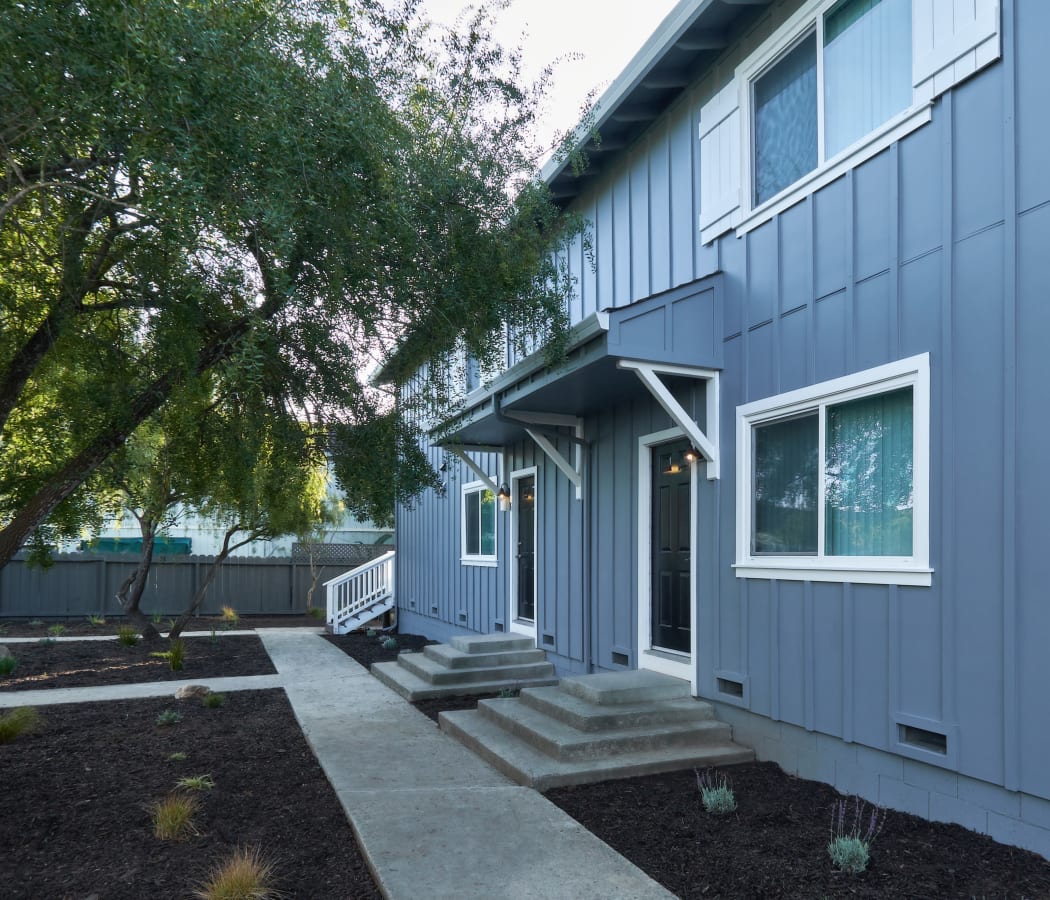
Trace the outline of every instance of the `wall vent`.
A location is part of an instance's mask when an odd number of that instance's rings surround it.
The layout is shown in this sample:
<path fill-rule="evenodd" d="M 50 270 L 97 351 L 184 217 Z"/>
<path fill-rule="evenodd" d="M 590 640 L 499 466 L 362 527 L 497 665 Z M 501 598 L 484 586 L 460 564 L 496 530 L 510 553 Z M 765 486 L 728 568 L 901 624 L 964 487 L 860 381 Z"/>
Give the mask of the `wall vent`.
<path fill-rule="evenodd" d="M 542 635 L 542 641 L 545 645 L 554 646 L 555 644 L 555 636 L 552 634 L 546 634 L 546 633 Z"/>
<path fill-rule="evenodd" d="M 439 606 L 435 604 L 431 606 L 431 612 L 436 614 L 439 613 Z"/>
<path fill-rule="evenodd" d="M 717 678 L 717 688 L 720 693 L 739 698 L 743 698 L 744 692 L 744 686 L 742 682 L 724 678 Z"/>
<path fill-rule="evenodd" d="M 411 598 L 408 602 L 409 608 L 414 609 L 416 608 L 416 600 Z"/>
<path fill-rule="evenodd" d="M 947 742 L 947 735 L 904 724 L 898 724 L 898 739 L 900 743 L 914 748 L 946 756 L 948 751 Z"/>
<path fill-rule="evenodd" d="M 616 665 L 625 666 L 625 667 L 630 665 L 630 659 L 627 653 L 613 651 L 611 655 L 612 663 Z"/>
<path fill-rule="evenodd" d="M 501 633 L 505 630 L 502 622 L 494 622 L 494 628 L 495 632 Z"/>
<path fill-rule="evenodd" d="M 467 611 L 459 611 L 458 616 L 459 620 L 464 622 L 467 621 L 468 615 Z"/>

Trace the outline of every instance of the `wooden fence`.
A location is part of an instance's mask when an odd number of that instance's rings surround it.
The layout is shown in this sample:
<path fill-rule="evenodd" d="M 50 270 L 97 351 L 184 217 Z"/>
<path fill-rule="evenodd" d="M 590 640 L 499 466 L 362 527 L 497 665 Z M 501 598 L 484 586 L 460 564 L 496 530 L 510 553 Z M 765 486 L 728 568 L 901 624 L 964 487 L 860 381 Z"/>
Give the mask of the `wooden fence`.
<path fill-rule="evenodd" d="M 0 618 L 62 618 L 92 615 L 118 615 L 122 612 L 115 594 L 138 560 L 126 554 L 75 553 L 56 556 L 54 565 L 46 569 L 30 566 L 18 556 L 0 571 Z M 240 614 L 289 615 L 304 613 L 313 575 L 308 559 L 286 558 L 229 557 L 223 564 L 209 588 L 199 614 L 215 615 L 227 604 Z M 209 556 L 169 556 L 155 558 L 140 606 L 146 614 L 176 615 L 185 609 L 215 557 Z M 318 564 L 313 606 L 325 607 L 323 583 L 392 548 L 384 546 L 361 545 L 353 560 Z"/>

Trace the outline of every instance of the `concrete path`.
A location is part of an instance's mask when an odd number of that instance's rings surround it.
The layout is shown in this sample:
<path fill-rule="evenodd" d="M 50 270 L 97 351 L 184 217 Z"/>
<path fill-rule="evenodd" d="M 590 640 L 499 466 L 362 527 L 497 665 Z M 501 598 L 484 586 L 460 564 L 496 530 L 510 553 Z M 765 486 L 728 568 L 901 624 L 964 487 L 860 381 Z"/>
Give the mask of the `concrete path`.
<path fill-rule="evenodd" d="M 519 787 L 441 731 L 431 721 L 329 642 L 305 629 L 259 629 L 260 636 L 279 675 L 200 680 L 217 691 L 283 686 L 307 739 L 338 796 L 384 896 L 400 900 L 422 897 L 464 900 L 668 900 L 672 895 L 531 788 Z M 182 681 L 146 685 L 59 689 L 0 694 L 0 706 L 170 695 Z"/>

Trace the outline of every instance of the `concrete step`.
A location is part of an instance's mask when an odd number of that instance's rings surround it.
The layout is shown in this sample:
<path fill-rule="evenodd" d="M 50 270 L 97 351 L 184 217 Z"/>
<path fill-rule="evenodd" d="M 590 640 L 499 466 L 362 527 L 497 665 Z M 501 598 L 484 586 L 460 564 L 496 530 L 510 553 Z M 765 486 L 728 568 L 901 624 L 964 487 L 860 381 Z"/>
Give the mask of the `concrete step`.
<path fill-rule="evenodd" d="M 486 653 L 535 649 L 536 645 L 534 639 L 530 637 L 503 633 L 496 633 L 485 635 L 458 635 L 451 638 L 450 644 L 458 650 L 465 653 Z"/>
<path fill-rule="evenodd" d="M 398 664 L 424 680 L 436 685 L 453 684 L 466 684 L 496 680 L 507 680 L 530 681 L 539 679 L 554 680 L 554 666 L 548 662 L 536 662 L 518 665 L 449 669 L 424 654 L 416 653 L 399 654 Z"/>
<path fill-rule="evenodd" d="M 562 679 L 560 685 L 563 690 L 588 702 L 601 706 L 609 706 L 688 698 L 690 694 L 690 687 L 686 681 L 647 670 L 622 671 L 599 673 Z"/>
<path fill-rule="evenodd" d="M 516 691 L 532 685 L 550 685 L 557 683 L 557 678 L 552 677 L 530 679 L 508 678 L 495 678 L 485 681 L 438 684 L 428 682 L 397 662 L 385 662 L 372 664 L 371 672 L 382 682 L 410 701 L 430 699 L 441 697 L 459 696 Z"/>
<path fill-rule="evenodd" d="M 712 719 L 715 713 L 710 703 L 690 697 L 681 699 L 642 703 L 599 706 L 556 687 L 539 687 L 523 690 L 519 698 L 523 704 L 581 731 L 590 732 L 636 727 L 655 727 L 672 723 L 699 722 Z"/>
<path fill-rule="evenodd" d="M 731 740 L 731 727 L 715 719 L 667 723 L 653 726 L 620 728 L 583 732 L 526 705 L 516 698 L 484 700 L 478 704 L 478 713 L 542 752 L 559 760 L 594 760 L 616 755 L 647 752 L 675 748 L 695 748 L 706 745 L 725 743 Z"/>
<path fill-rule="evenodd" d="M 464 652 L 449 644 L 435 644 L 424 647 L 424 654 L 431 659 L 448 668 L 456 669 L 467 668 L 482 668 L 498 666 L 526 664 L 546 661 L 546 654 L 541 650 L 535 649 L 483 652 Z"/>
<path fill-rule="evenodd" d="M 556 786 L 589 783 L 616 778 L 623 778 L 693 767 L 699 768 L 726 765 L 750 761 L 754 758 L 753 751 L 727 741 L 708 745 L 660 748 L 628 753 L 614 754 L 595 759 L 556 759 L 542 752 L 509 732 L 477 710 L 442 712 L 439 717 L 441 728 L 459 740 L 516 782 L 542 791 Z"/>

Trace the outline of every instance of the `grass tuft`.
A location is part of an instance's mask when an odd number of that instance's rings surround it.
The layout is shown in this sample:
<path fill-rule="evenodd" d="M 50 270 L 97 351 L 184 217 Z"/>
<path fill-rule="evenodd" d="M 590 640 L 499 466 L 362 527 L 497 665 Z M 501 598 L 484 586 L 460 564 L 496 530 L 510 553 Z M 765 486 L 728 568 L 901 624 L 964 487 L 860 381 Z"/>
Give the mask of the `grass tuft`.
<path fill-rule="evenodd" d="M 238 850 L 212 869 L 207 880 L 194 895 L 201 900 L 271 900 L 280 896 L 273 886 L 274 864 L 263 857 L 258 848 L 244 848 Z"/>
<path fill-rule="evenodd" d="M 182 721 L 182 714 L 176 710 L 172 709 L 167 709 L 158 714 L 156 721 L 157 726 L 172 726 Z"/>
<path fill-rule="evenodd" d="M 221 619 L 226 627 L 235 627 L 240 621 L 240 616 L 233 607 L 227 605 L 222 607 L 221 612 Z"/>
<path fill-rule="evenodd" d="M 11 675 L 17 667 L 18 663 L 17 658 L 12 655 L 0 657 L 0 676 L 5 677 Z"/>
<path fill-rule="evenodd" d="M 47 632 L 50 636 L 55 637 L 61 636 L 67 630 L 66 626 L 60 623 L 56 623 L 47 628 Z"/>
<path fill-rule="evenodd" d="M 90 614 L 87 618 L 88 623 L 93 626 L 101 626 L 106 624 L 106 619 L 104 615 L 98 614 Z"/>
<path fill-rule="evenodd" d="M 180 841 L 186 840 L 190 835 L 198 833 L 192 819 L 199 809 L 200 801 L 193 795 L 181 793 L 174 793 L 154 803 L 150 809 L 155 836 L 161 840 Z"/>
<path fill-rule="evenodd" d="M 131 647 L 137 644 L 139 640 L 139 636 L 137 631 L 132 625 L 120 625 L 118 629 L 117 640 L 121 645 Z"/>
<path fill-rule="evenodd" d="M 22 735 L 37 730 L 40 724 L 40 717 L 36 707 L 16 707 L 8 712 L 0 715 L 0 744 L 10 743 Z"/>
<path fill-rule="evenodd" d="M 726 775 L 712 770 L 708 770 L 703 773 L 696 771 L 697 783 L 704 809 L 709 813 L 715 815 L 724 815 L 735 811 L 737 807 L 734 792 Z"/>
<path fill-rule="evenodd" d="M 202 702 L 205 707 L 211 709 L 216 709 L 222 707 L 224 704 L 226 699 L 224 694 L 218 693 L 209 693 L 203 697 Z"/>
<path fill-rule="evenodd" d="M 168 757 L 168 761 L 176 762 L 180 762 L 184 761 L 188 759 L 188 754 L 184 751 L 177 751 L 170 753 Z"/>
<path fill-rule="evenodd" d="M 324 608 L 315 606 L 311 606 L 307 611 L 308 616 L 314 619 L 322 619 L 326 617 L 326 612 Z"/>
<path fill-rule="evenodd" d="M 168 656 L 168 661 L 171 671 L 177 672 L 183 669 L 185 657 L 185 642 L 180 638 L 176 638 L 171 644 Z"/>
<path fill-rule="evenodd" d="M 200 775 L 185 776 L 177 780 L 175 787 L 177 789 L 193 791 L 202 791 L 214 788 L 215 782 L 210 774 L 204 774 Z"/>

